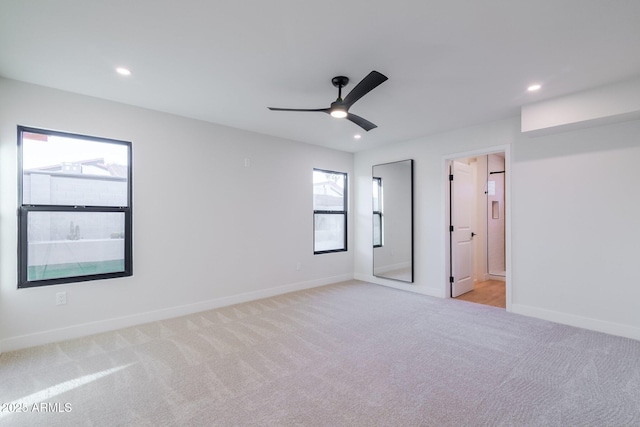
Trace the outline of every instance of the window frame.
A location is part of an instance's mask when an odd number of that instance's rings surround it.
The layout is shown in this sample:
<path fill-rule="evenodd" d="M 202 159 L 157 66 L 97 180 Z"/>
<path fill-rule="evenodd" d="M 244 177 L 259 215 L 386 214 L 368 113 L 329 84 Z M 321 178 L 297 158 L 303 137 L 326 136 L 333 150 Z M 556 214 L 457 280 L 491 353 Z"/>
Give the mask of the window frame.
<path fill-rule="evenodd" d="M 126 141 L 31 127 L 18 125 L 17 129 L 18 141 L 18 269 L 18 289 L 62 284 L 133 276 L 132 222 L 132 142 Z M 122 145 L 127 148 L 128 163 L 127 168 L 127 206 L 114 206 L 92 205 L 88 206 L 72 205 L 57 205 L 33 203 L 24 204 L 24 166 L 23 137 L 24 133 L 31 133 L 112 144 Z M 73 212 L 124 213 L 124 267 L 123 271 L 72 276 L 35 280 L 29 280 L 28 275 L 28 245 L 28 217 L 30 212 Z"/>
<path fill-rule="evenodd" d="M 342 175 L 344 179 L 343 192 L 343 211 L 327 210 L 315 210 L 315 202 L 313 208 L 313 241 L 314 255 L 330 253 L 343 252 L 348 251 L 348 244 L 347 240 L 348 232 L 348 208 L 347 210 L 348 202 L 348 174 L 349 173 L 317 168 L 313 168 L 313 172 L 318 172 L 338 175 Z M 344 244 L 343 248 L 332 249 L 317 251 L 316 249 L 316 215 L 342 215 L 344 219 L 344 234 L 343 238 Z"/>
<path fill-rule="evenodd" d="M 380 232 L 379 240 L 380 244 L 375 244 L 376 240 L 375 231 L 375 225 L 373 228 L 373 247 L 376 248 L 383 247 L 384 243 L 383 238 L 384 234 L 383 229 L 384 225 L 383 220 L 383 211 L 382 188 L 382 177 L 373 177 L 373 181 L 377 182 L 377 188 L 378 210 L 373 209 L 373 217 L 379 217 L 379 234 Z"/>

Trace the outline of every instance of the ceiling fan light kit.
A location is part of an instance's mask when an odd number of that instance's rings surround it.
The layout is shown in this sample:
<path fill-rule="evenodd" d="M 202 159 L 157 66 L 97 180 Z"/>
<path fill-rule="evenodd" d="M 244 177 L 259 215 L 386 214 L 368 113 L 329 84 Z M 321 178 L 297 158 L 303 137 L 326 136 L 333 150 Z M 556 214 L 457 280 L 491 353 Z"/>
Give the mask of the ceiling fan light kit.
<path fill-rule="evenodd" d="M 344 107 L 337 105 L 339 106 L 332 106 L 330 113 L 331 116 L 335 118 L 343 118 L 347 117 L 348 114 Z"/>
<path fill-rule="evenodd" d="M 376 71 L 372 71 L 352 89 L 350 93 L 342 100 L 342 88 L 348 84 L 349 80 L 346 76 L 337 76 L 332 79 L 332 84 L 337 87 L 339 92 L 336 101 L 332 102 L 329 108 L 313 109 L 296 109 L 268 107 L 272 111 L 318 112 L 324 112 L 336 118 L 345 118 L 359 126 L 366 131 L 376 128 L 376 125 L 361 117 L 349 112 L 350 107 L 361 98 L 389 78 Z"/>

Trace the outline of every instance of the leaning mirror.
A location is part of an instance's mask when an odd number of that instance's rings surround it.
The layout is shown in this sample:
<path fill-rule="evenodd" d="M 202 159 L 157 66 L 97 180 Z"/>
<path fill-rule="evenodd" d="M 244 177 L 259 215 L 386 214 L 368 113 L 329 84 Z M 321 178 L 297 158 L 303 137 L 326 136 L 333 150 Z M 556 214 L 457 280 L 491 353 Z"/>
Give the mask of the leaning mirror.
<path fill-rule="evenodd" d="M 413 283 L 413 159 L 398 162 L 376 165 L 372 167 L 373 233 L 373 276 Z"/>

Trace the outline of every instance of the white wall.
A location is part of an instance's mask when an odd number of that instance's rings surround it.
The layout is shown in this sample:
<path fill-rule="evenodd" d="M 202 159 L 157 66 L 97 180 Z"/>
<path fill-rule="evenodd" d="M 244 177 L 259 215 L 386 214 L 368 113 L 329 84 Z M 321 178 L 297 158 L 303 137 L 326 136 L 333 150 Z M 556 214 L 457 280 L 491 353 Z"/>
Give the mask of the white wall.
<path fill-rule="evenodd" d="M 29 346 L 192 312 L 227 304 L 353 278 L 353 251 L 313 256 L 312 171 L 314 167 L 352 173 L 353 154 L 280 139 L 0 78 L 0 351 Z M 16 143 L 17 125 L 22 125 L 132 141 L 133 151 L 134 277 L 17 290 L 16 264 L 17 152 Z M 67 306 L 55 306 L 55 292 L 67 291 Z M 353 241 L 353 227 L 350 227 L 349 246 Z"/>
<path fill-rule="evenodd" d="M 524 138 L 514 146 L 512 205 L 513 236 L 513 311 L 640 339 L 640 272 L 638 268 L 640 232 L 640 200 L 637 193 L 640 176 L 637 160 L 640 156 L 640 120 L 536 138 Z"/>
<path fill-rule="evenodd" d="M 488 182 L 493 181 L 494 194 L 487 194 L 486 202 L 487 218 L 487 255 L 488 273 L 492 275 L 503 276 L 506 270 L 505 247 L 505 173 L 491 174 L 491 172 L 500 172 L 505 171 L 505 161 L 504 156 L 496 154 L 490 154 L 487 156 L 488 166 Z M 494 218 L 493 205 L 495 201 L 497 204 L 497 218 Z"/>
<path fill-rule="evenodd" d="M 504 145 L 510 148 L 507 158 L 511 186 L 506 189 L 511 200 L 511 244 L 511 300 L 508 304 L 514 312 L 634 338 L 640 340 L 640 275 L 637 244 L 640 239 L 640 204 L 637 187 L 640 182 L 640 169 L 635 166 L 640 155 L 640 120 L 536 137 L 525 136 L 519 130 L 519 116 L 510 119 L 418 139 L 357 153 L 355 157 L 356 205 L 356 230 L 355 277 L 398 288 L 438 296 L 445 296 L 447 288 L 445 239 L 447 234 L 444 161 L 456 155 L 479 151 L 494 151 L 494 147 Z M 372 164 L 415 158 L 415 285 L 394 283 L 371 276 L 370 172 Z"/>
<path fill-rule="evenodd" d="M 474 240 L 474 281 L 483 281 L 488 279 L 488 258 L 487 254 L 488 250 L 488 215 L 487 201 L 488 197 L 487 192 L 488 170 L 488 155 L 483 155 L 476 158 L 472 165 L 474 165 L 476 190 L 476 202 L 475 229 L 478 236 Z"/>

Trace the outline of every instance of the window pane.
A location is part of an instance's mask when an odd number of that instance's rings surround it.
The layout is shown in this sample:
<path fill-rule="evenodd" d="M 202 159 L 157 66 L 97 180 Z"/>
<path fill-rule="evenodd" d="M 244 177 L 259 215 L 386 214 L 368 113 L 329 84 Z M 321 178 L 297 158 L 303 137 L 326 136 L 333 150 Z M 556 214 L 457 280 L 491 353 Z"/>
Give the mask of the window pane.
<path fill-rule="evenodd" d="M 380 246 L 382 245 L 382 241 L 381 222 L 382 218 L 381 214 L 377 213 L 373 215 L 373 245 L 376 246 Z"/>
<path fill-rule="evenodd" d="M 125 245 L 124 236 L 125 214 L 121 212 L 32 212 L 28 213 L 27 225 L 28 241 L 27 279 L 30 281 L 118 272 L 123 272 L 125 268 Z"/>
<path fill-rule="evenodd" d="M 128 206 L 128 185 L 129 153 L 127 145 L 114 142 L 103 142 L 66 136 L 60 136 L 26 132 L 22 133 L 23 178 L 23 204 L 97 206 Z"/>
<path fill-rule="evenodd" d="M 342 250 L 346 249 L 345 234 L 346 215 L 342 214 L 314 214 L 314 232 L 315 230 L 314 251 L 316 252 L 334 250 Z"/>
<path fill-rule="evenodd" d="M 317 170 L 313 170 L 313 177 L 314 210 L 337 211 L 346 211 L 344 192 L 345 174 L 341 173 L 334 173 Z"/>
<path fill-rule="evenodd" d="M 380 203 L 381 183 L 381 178 L 373 178 L 373 211 L 381 211 Z"/>

